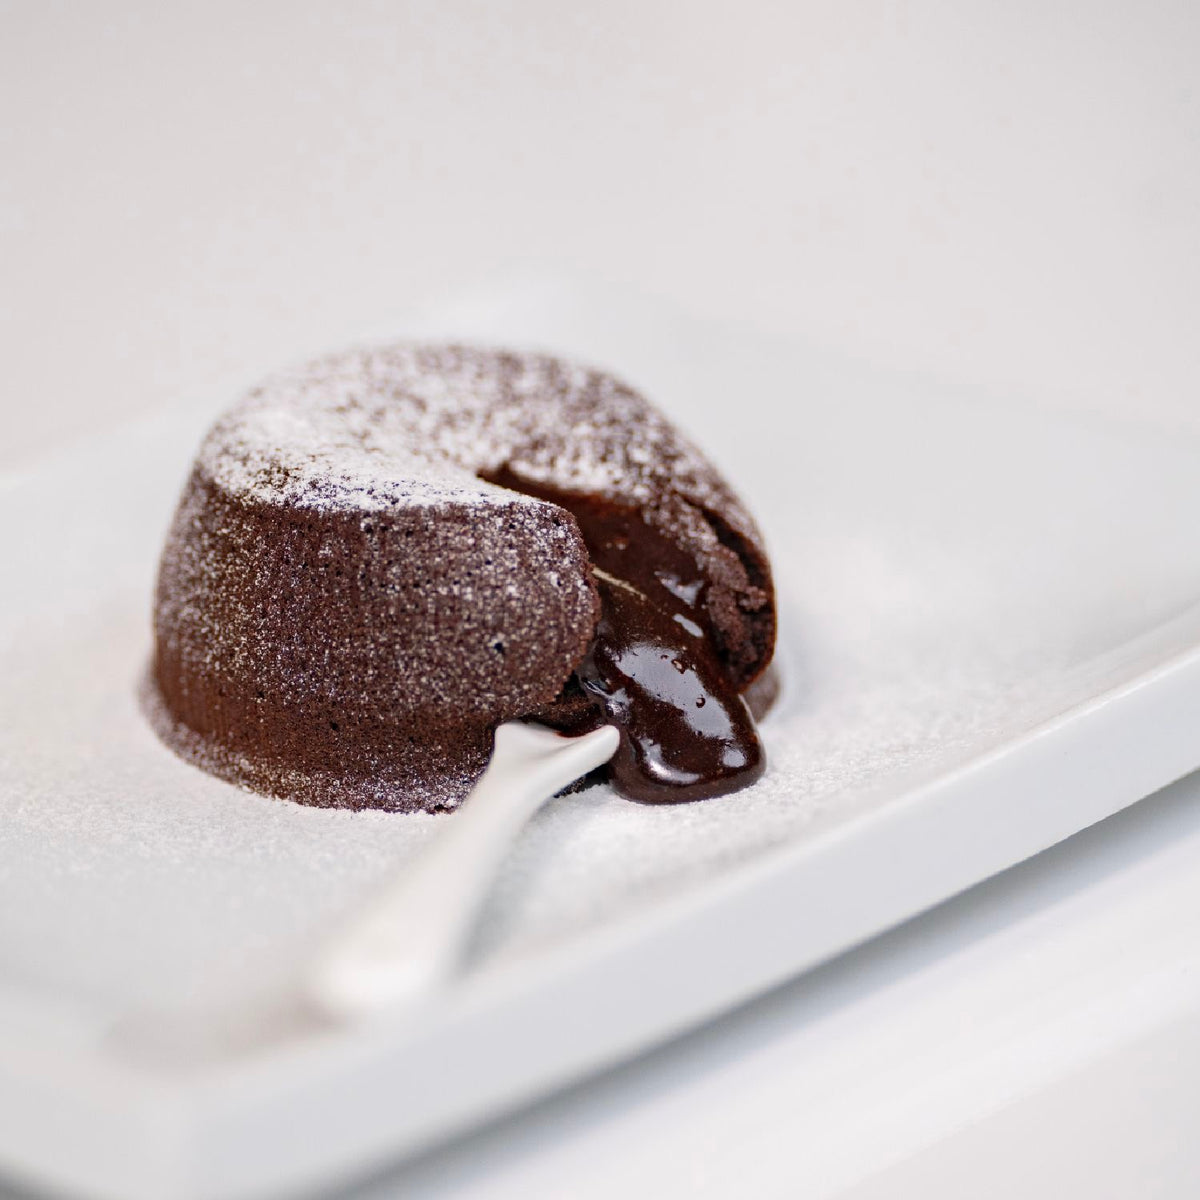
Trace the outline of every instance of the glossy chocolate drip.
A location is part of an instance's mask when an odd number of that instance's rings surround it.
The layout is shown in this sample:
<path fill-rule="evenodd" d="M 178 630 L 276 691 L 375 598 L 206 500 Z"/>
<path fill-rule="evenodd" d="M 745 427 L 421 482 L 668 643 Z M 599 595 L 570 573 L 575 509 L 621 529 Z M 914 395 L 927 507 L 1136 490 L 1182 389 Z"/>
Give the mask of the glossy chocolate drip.
<path fill-rule="evenodd" d="M 615 788 L 629 798 L 648 803 L 670 803 L 704 799 L 735 791 L 756 781 L 765 769 L 765 757 L 751 714 L 714 635 L 710 610 L 722 601 L 693 559 L 654 530 L 634 510 L 529 484 L 506 470 L 491 477 L 495 483 L 558 503 L 576 517 L 592 560 L 601 601 L 601 616 L 593 643 L 559 703 L 536 717 L 571 732 L 582 732 L 606 722 L 617 725 L 622 741 L 607 769 Z"/>
<path fill-rule="evenodd" d="M 621 729 L 621 742 L 609 768 L 614 787 L 627 796 L 645 802 L 675 802 L 713 797 L 745 786 L 762 776 L 764 757 L 750 712 L 720 664 L 703 629 L 683 613 L 662 610 L 626 583 L 599 574 L 598 581 L 603 609 L 593 646 L 575 674 L 582 692 L 602 708 L 604 719 Z"/>

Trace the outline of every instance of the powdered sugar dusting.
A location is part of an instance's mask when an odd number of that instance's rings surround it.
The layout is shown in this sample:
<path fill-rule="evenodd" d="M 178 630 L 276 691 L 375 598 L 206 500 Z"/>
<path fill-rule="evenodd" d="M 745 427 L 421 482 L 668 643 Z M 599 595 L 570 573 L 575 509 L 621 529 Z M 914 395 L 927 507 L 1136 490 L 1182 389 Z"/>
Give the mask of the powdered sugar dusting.
<path fill-rule="evenodd" d="M 274 377 L 250 393 L 215 425 L 200 451 L 199 465 L 230 496 L 306 509 L 379 511 L 396 505 L 425 506 L 464 501 L 513 504 L 515 494 L 478 478 L 507 465 L 533 481 L 639 504 L 652 503 L 664 477 L 703 502 L 730 504 L 732 499 L 701 455 L 641 396 L 610 374 L 548 356 L 461 346 L 395 344 L 332 355 Z"/>

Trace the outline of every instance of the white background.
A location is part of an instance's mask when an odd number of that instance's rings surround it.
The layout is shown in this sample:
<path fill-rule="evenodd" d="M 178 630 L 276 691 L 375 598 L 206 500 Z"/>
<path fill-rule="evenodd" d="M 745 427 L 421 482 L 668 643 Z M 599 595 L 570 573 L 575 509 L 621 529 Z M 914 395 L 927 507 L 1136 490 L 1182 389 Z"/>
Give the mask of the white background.
<path fill-rule="evenodd" d="M 537 266 L 593 272 L 679 299 L 698 312 L 804 334 L 880 360 L 1116 413 L 1149 407 L 1167 420 L 1200 423 L 1193 394 L 1200 375 L 1200 10 L 1193 3 L 874 3 L 438 3 L 3 4 L 0 8 L 0 253 L 4 323 L 4 461 L 221 379 L 333 344 L 479 278 Z"/>
<path fill-rule="evenodd" d="M 126 417 L 374 331 L 478 280 L 549 269 L 629 282 L 709 315 L 807 337 L 903 370 L 922 369 L 1006 394 L 1200 433 L 1200 8 L 1190 3 L 763 4 L 527 3 L 511 4 L 0 4 L 0 470 Z M 814 1013 L 811 988 L 786 990 L 685 1044 L 372 1188 L 371 1198 L 401 1194 L 550 1196 L 652 1193 L 893 1196 L 1193 1195 L 1200 1177 L 1188 1151 L 1200 1094 L 1200 1007 L 1194 1000 L 1191 810 L 1198 804 L 1184 787 L 1158 825 L 1120 824 L 892 938 L 824 977 L 829 1006 Z M 823 1021 L 850 1047 L 874 1036 L 895 1070 L 856 1075 L 867 1096 L 890 1097 L 905 1134 L 847 1115 L 840 1131 L 861 1162 L 805 1148 L 801 1132 L 821 1099 L 804 1093 Z M 978 1067 L 933 1103 L 927 1075 L 943 959 L 979 1021 L 963 1021 L 953 1058 Z M 1104 1036 L 1064 1058 L 1051 1035 L 1096 991 L 1117 996 Z M 1025 1081 L 989 1069 L 1010 1007 L 1031 1031 Z M 850 1068 L 832 1066 L 831 1096 Z"/>

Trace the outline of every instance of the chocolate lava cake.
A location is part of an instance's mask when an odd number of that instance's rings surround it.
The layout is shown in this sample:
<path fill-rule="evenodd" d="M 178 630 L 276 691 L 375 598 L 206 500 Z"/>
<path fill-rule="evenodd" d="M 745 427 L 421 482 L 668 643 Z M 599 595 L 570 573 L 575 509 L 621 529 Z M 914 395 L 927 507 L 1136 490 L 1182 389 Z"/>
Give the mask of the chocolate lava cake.
<path fill-rule="evenodd" d="M 486 765 L 496 724 L 524 717 L 576 732 L 610 720 L 622 729 L 621 748 L 607 771 L 620 792 L 647 801 L 692 800 L 735 790 L 760 776 L 764 762 L 746 696 L 762 698 L 776 632 L 770 567 L 755 522 L 711 464 L 641 395 L 610 375 L 547 356 L 459 346 L 399 344 L 330 356 L 258 386 L 216 423 L 201 447 L 164 546 L 155 600 L 155 653 L 146 688 L 146 710 L 168 746 L 207 771 L 260 792 L 315 805 L 407 811 L 454 808 Z"/>

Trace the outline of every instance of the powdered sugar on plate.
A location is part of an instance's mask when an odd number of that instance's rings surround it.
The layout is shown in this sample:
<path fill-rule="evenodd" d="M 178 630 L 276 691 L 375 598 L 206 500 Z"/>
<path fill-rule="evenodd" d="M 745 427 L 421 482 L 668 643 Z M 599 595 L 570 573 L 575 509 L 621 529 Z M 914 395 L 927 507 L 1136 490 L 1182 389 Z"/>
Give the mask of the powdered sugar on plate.
<path fill-rule="evenodd" d="M 937 388 L 748 339 L 699 338 L 635 337 L 633 319 L 605 339 L 593 324 L 556 325 L 542 314 L 541 336 L 621 370 L 708 444 L 763 519 L 778 574 L 786 697 L 764 729 L 771 765 L 764 781 L 740 794 L 696 805 L 655 809 L 630 804 L 602 787 L 554 801 L 528 829 L 503 871 L 476 946 L 476 962 L 517 962 L 711 882 L 758 857 L 879 816 L 908 786 L 1000 745 L 1140 666 L 1121 657 L 1130 640 L 1200 597 L 1192 515 L 1200 505 L 1195 447 L 964 400 Z M 187 414 L 146 423 L 70 452 L 0 495 L 0 531 L 8 551 L 0 672 L 5 681 L 0 722 L 0 974 L 7 985 L 119 1014 L 181 1005 L 229 1008 L 290 978 L 343 913 L 420 851 L 443 818 L 309 809 L 239 791 L 178 760 L 155 739 L 138 709 L 135 690 L 149 650 L 149 596 L 161 537 L 206 418 Z M 732 395 L 751 438 L 722 441 Z"/>

